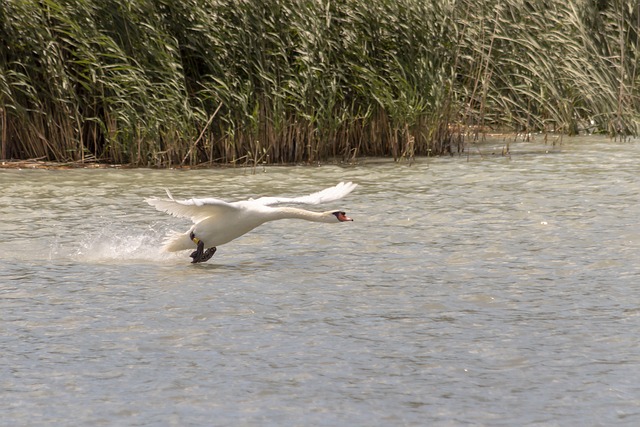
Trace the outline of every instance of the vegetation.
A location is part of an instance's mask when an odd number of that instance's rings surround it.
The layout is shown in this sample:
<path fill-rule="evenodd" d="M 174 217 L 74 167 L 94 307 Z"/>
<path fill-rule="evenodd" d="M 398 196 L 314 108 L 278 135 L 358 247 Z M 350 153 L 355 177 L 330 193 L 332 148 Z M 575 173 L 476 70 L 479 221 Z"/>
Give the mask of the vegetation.
<path fill-rule="evenodd" d="M 98 161 L 155 166 L 204 163 L 312 162 L 333 157 L 348 159 L 359 155 L 405 157 L 460 151 L 473 134 L 491 127 L 507 127 L 525 131 L 555 131 L 574 134 L 583 128 L 616 136 L 637 133 L 640 107 L 638 88 L 640 7 L 636 0 L 507 0 L 367 0 L 3 0 L 0 9 L 0 158 L 37 158 L 59 161 Z"/>

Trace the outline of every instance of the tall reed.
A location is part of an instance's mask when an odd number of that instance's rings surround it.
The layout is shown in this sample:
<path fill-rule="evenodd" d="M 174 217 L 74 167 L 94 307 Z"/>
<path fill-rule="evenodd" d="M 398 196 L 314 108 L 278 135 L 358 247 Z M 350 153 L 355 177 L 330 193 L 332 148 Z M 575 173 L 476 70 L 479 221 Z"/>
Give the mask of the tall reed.
<path fill-rule="evenodd" d="M 640 14 L 638 2 L 629 0 L 531 1 L 411 0 L 235 0 L 4 0 L 0 8 L 0 144 L 2 158 L 43 158 L 60 161 L 100 161 L 148 166 L 212 163 L 314 162 L 332 158 L 349 159 L 363 155 L 400 158 L 463 151 L 466 139 L 490 127 L 529 131 L 560 131 L 571 135 L 585 129 L 617 136 L 638 133 L 638 33 Z"/>

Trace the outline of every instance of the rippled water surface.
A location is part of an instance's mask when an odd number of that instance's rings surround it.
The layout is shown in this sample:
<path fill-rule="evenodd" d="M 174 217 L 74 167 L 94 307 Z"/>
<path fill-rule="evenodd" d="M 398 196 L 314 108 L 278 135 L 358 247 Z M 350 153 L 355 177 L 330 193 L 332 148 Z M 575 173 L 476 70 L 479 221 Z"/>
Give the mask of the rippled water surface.
<path fill-rule="evenodd" d="M 502 140 L 471 149 L 469 157 L 422 159 L 411 165 L 369 160 L 356 165 L 311 167 L 270 167 L 265 169 L 165 170 L 0 170 L 0 375 L 1 425 L 177 425 L 323 425 L 437 425 L 544 426 L 640 425 L 640 145 L 593 138 L 565 139 L 562 145 L 512 143 L 510 156 L 501 156 Z M 172 190 L 176 197 L 217 197 L 234 200 L 263 195 L 304 195 L 346 179 L 361 184 L 353 194 L 318 210 L 341 208 L 356 220 L 352 223 L 329 224 L 283 221 L 268 224 L 221 248 L 208 264 L 191 265 L 187 254 L 164 254 L 158 249 L 166 231 L 187 229 L 188 223 L 153 210 L 142 199 Z"/>

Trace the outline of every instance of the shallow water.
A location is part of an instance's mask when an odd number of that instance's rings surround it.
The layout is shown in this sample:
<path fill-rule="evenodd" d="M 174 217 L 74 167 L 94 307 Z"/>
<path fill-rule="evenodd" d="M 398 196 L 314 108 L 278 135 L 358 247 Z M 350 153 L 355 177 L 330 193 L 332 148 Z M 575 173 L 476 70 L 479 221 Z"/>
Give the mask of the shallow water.
<path fill-rule="evenodd" d="M 640 177 L 640 145 L 593 138 L 569 139 L 556 146 L 536 142 L 511 144 L 511 156 L 501 156 L 502 139 L 483 144 L 466 157 L 419 159 L 412 165 L 365 159 L 359 165 L 182 171 L 130 170 L 0 170 L 0 349 L 1 425 L 274 425 L 433 425 L 452 426 L 465 425 L 638 425 L 640 421 Z M 303 195 L 346 179 L 361 184 L 354 193 L 326 208 L 343 208 L 356 221 L 337 225 L 284 221 L 268 224 L 221 248 L 207 264 L 191 265 L 187 254 L 164 254 L 158 249 L 166 231 L 188 229 L 188 223 L 153 210 L 142 199 L 172 190 L 176 197 L 217 197 L 233 200 L 263 195 Z"/>

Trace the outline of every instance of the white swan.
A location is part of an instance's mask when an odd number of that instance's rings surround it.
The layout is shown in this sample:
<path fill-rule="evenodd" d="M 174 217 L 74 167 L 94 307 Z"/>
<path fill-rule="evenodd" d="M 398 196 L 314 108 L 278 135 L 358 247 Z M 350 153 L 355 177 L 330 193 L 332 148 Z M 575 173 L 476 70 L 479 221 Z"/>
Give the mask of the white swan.
<path fill-rule="evenodd" d="M 280 204 L 319 204 L 333 201 L 344 197 L 354 190 L 358 184 L 341 182 L 337 185 L 309 195 L 295 198 L 273 197 L 264 197 L 229 203 L 215 198 L 175 200 L 167 189 L 169 200 L 154 198 L 144 199 L 147 203 L 159 210 L 177 217 L 190 218 L 194 224 L 186 233 L 175 233 L 167 238 L 164 244 L 164 250 L 172 252 L 197 248 L 190 256 L 194 259 L 191 263 L 204 262 L 210 259 L 216 251 L 216 247 L 229 242 L 247 233 L 265 222 L 282 219 L 301 219 L 309 221 L 330 223 L 352 221 L 343 211 L 316 212 L 290 207 L 271 207 Z"/>

